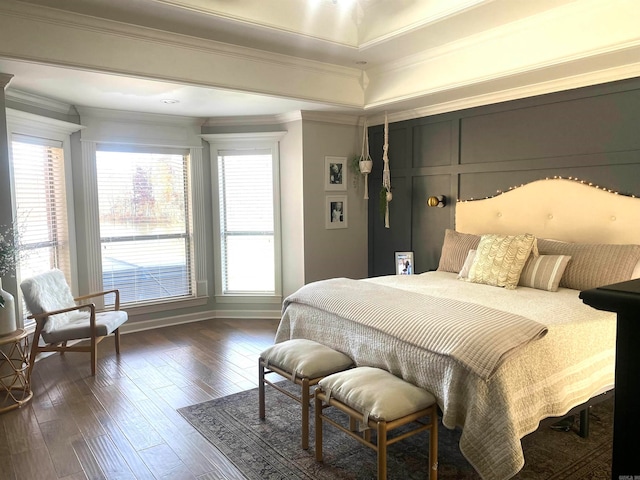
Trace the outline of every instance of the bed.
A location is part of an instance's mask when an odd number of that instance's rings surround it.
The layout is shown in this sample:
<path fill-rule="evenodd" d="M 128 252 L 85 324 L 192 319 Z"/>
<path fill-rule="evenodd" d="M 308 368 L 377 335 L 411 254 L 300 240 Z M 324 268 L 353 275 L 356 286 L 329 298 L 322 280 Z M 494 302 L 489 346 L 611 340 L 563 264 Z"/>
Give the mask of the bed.
<path fill-rule="evenodd" d="M 380 367 L 435 394 L 442 412 L 442 423 L 449 428 L 461 427 L 460 449 L 482 478 L 501 480 L 513 477 L 525 464 L 520 438 L 537 429 L 541 419 L 559 416 L 614 388 L 615 338 L 615 314 L 591 309 L 578 298 L 579 290 L 640 277 L 640 200 L 571 179 L 544 179 L 487 199 L 459 202 L 456 207 L 456 230 L 446 231 L 438 270 L 417 275 L 397 275 L 360 280 L 331 279 L 306 285 L 285 300 L 282 318 L 276 334 L 276 342 L 298 337 L 315 340 L 348 354 L 357 364 Z M 495 262 L 508 260 L 509 268 L 495 274 Z M 495 256 L 506 240 L 508 244 L 503 257 Z"/>

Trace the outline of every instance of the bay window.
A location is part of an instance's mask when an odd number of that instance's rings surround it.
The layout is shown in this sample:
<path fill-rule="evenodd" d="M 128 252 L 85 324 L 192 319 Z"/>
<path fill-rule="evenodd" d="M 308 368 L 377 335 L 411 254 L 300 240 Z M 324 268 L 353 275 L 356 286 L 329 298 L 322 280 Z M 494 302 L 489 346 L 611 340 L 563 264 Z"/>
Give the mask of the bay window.
<path fill-rule="evenodd" d="M 281 298 L 281 270 L 279 196 L 279 171 L 278 142 L 281 132 L 253 134 L 202 135 L 211 143 L 212 183 L 218 189 L 214 199 L 214 225 L 216 245 L 216 295 L 218 301 L 246 301 L 279 302 Z"/>
<path fill-rule="evenodd" d="M 21 252 L 18 268 L 22 278 L 28 278 L 53 268 L 61 269 L 67 278 L 71 278 L 70 249 L 67 209 L 66 187 L 64 179 L 64 156 L 61 142 L 54 140 L 22 135 L 12 135 L 12 154 L 13 180 L 16 211 L 15 228 L 18 234 Z"/>
<path fill-rule="evenodd" d="M 115 146 L 105 147 L 99 145 L 96 152 L 96 169 L 103 289 L 120 289 L 122 302 L 130 305 L 163 299 L 178 299 L 192 296 L 194 288 L 192 269 L 192 221 L 190 204 L 189 155 L 188 150 L 170 149 L 122 149 Z"/>
<path fill-rule="evenodd" d="M 72 288 L 77 285 L 76 271 L 74 213 L 70 161 L 70 135 L 80 129 L 79 125 L 12 109 L 6 109 L 10 158 L 12 195 L 14 204 L 13 223 L 20 249 L 16 271 L 16 285 L 25 279 L 54 268 L 61 269 Z M 26 319 L 26 308 L 21 300 L 18 304 L 18 316 L 25 326 L 34 323 Z M 22 297 L 18 286 L 17 299 Z"/>

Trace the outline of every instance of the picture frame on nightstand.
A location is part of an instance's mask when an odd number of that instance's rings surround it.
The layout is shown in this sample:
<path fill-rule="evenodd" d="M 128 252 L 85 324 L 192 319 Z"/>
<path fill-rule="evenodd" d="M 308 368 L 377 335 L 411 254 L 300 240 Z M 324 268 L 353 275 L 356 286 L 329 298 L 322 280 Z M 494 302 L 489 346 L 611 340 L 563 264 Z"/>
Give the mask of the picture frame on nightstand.
<path fill-rule="evenodd" d="M 404 252 L 395 252 L 396 275 L 410 275 L 414 273 L 414 253 L 411 251 L 406 251 Z"/>

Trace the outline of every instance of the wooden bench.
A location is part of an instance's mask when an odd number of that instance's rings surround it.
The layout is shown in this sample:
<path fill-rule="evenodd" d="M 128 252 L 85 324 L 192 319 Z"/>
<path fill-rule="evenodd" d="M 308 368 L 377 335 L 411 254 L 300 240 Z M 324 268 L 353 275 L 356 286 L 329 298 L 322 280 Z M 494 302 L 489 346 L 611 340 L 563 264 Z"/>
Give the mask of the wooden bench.
<path fill-rule="evenodd" d="M 429 480 L 437 480 L 437 430 L 438 420 L 436 399 L 431 393 L 407 382 L 382 369 L 367 367 L 359 367 L 327 376 L 320 381 L 315 393 L 315 440 L 316 458 L 319 462 L 323 460 L 322 441 L 323 422 L 329 423 L 377 452 L 377 462 L 378 480 L 387 479 L 387 446 L 425 430 L 429 430 Z M 335 407 L 348 415 L 350 422 L 349 430 L 336 421 L 326 416 L 323 411 L 330 407 Z M 412 423 L 416 427 L 390 438 L 388 433 L 397 428 Z M 365 430 L 360 433 L 353 430 L 353 419 L 361 423 Z M 371 440 L 371 428 L 377 431 L 377 442 Z M 429 422 L 419 421 L 425 417 L 429 417 Z"/>
<path fill-rule="evenodd" d="M 270 346 L 260 354 L 259 363 L 259 419 L 265 419 L 265 385 L 269 385 L 301 404 L 302 408 L 302 430 L 301 441 L 303 449 L 308 449 L 309 441 L 309 406 L 314 393 L 309 390 L 326 376 L 350 368 L 353 364 L 352 360 L 346 355 L 314 341 L 303 339 L 293 339 Z M 266 378 L 271 373 L 277 374 L 287 379 L 301 387 L 301 395 L 297 396 Z"/>

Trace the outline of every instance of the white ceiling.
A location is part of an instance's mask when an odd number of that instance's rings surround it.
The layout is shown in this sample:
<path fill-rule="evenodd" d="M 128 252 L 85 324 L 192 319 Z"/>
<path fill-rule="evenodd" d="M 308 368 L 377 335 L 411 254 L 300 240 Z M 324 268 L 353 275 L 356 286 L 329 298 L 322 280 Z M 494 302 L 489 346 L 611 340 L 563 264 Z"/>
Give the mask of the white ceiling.
<path fill-rule="evenodd" d="M 638 75 L 638 27 L 640 3 L 630 0 L 100 0 L 2 0 L 0 7 L 0 73 L 14 75 L 6 92 L 9 98 L 43 97 L 62 110 L 71 105 L 208 118 L 282 115 L 301 110 L 360 115 L 390 110 L 411 116 L 512 98 Z M 125 58 L 135 58 L 140 45 L 151 43 L 167 52 L 166 58 L 142 57 L 145 61 L 123 64 Z M 193 51 L 193 64 L 177 64 L 185 56 L 171 53 L 173 46 Z M 196 55 L 215 54 L 217 61 L 213 66 Z M 117 48 L 121 40 L 138 42 L 129 49 Z M 95 44 L 75 40 L 86 34 Z M 27 37 L 18 23 L 34 30 Z M 326 91 L 320 83 L 327 76 Z M 234 72 L 240 58 L 243 67 Z M 97 36 L 107 33 L 109 41 Z M 178 100 L 169 105 L 162 100 Z M 170 69 L 175 62 L 177 74 Z"/>

